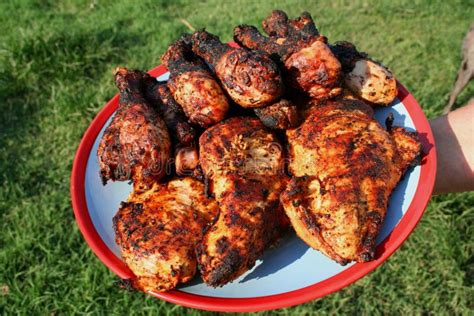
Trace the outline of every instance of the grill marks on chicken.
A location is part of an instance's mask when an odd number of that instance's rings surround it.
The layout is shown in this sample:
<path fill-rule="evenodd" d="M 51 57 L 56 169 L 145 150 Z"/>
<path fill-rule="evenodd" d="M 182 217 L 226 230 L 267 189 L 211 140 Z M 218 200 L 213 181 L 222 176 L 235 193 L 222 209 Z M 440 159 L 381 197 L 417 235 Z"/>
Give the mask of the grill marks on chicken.
<path fill-rule="evenodd" d="M 220 42 L 218 37 L 205 31 L 198 31 L 192 35 L 192 48 L 195 53 L 206 61 L 214 70 L 222 85 L 231 98 L 235 102 L 243 107 L 254 108 L 270 104 L 278 100 L 284 91 L 284 87 L 278 67 L 267 55 L 259 51 L 253 51 L 241 48 L 234 48 Z"/>
<path fill-rule="evenodd" d="M 385 129 L 373 119 L 372 105 L 389 105 L 397 94 L 396 80 L 387 68 L 369 58 L 348 41 L 328 45 L 326 37 L 320 35 L 309 12 L 291 20 L 283 11 L 275 10 L 261 23 L 268 36 L 263 36 L 254 26 L 242 25 L 234 29 L 234 39 L 246 48 L 235 48 L 222 44 L 218 37 L 204 31 L 183 36 L 169 47 L 161 59 L 170 71 L 170 81 L 163 83 L 143 72 L 117 68 L 114 80 L 121 93 L 119 107 L 99 144 L 98 155 L 103 183 L 108 180 L 133 181 L 135 188 L 114 217 L 116 239 L 126 263 L 136 276 L 131 282 L 134 288 L 144 291 L 167 291 L 191 279 L 199 268 L 204 282 L 215 287 L 231 282 L 251 268 L 266 249 L 276 241 L 291 223 L 298 235 L 310 246 L 342 264 L 374 260 L 375 241 L 384 219 L 390 195 L 406 170 L 420 162 L 421 146 L 416 134 L 393 125 L 393 116 L 387 119 Z M 193 175 L 205 184 L 189 177 L 173 178 L 161 183 L 168 158 L 174 149 L 176 176 Z M 284 149 L 275 134 L 267 129 L 286 130 L 291 178 L 285 173 Z M 286 82 L 295 89 L 285 91 L 279 66 Z M 226 94 L 241 107 L 231 106 Z M 199 151 L 197 136 L 201 129 L 207 128 L 199 138 Z"/>
<path fill-rule="evenodd" d="M 210 72 L 205 63 L 192 53 L 189 35 L 185 35 L 168 48 L 162 59 L 163 64 L 167 67 L 170 72 L 170 77 L 168 84 L 174 98 L 183 108 L 190 121 L 203 127 L 207 127 L 223 120 L 229 108 L 227 99 L 221 88 Z"/>
<path fill-rule="evenodd" d="M 330 98 L 340 93 L 342 89 L 338 86 L 341 70 L 341 64 L 327 45 L 327 39 L 319 34 L 309 13 L 305 12 L 298 18 L 290 20 L 284 11 L 274 10 L 262 23 L 264 30 L 270 37 L 265 37 L 254 26 L 240 25 L 234 29 L 234 39 L 241 45 L 249 48 L 262 50 L 277 58 L 284 67 L 286 81 L 295 88 L 308 93 L 312 98 L 323 99 Z"/>
<path fill-rule="evenodd" d="M 200 137 L 201 166 L 210 183 L 210 190 L 220 206 L 220 214 L 217 221 L 205 235 L 197 250 L 200 271 L 204 281 L 211 286 L 221 286 L 233 280 L 252 267 L 263 252 L 280 234 L 285 220 L 279 202 L 279 195 L 286 183 L 286 177 L 283 171 L 283 155 L 282 148 L 275 136 L 266 130 L 258 119 L 246 117 L 229 119 L 206 130 Z"/>
<path fill-rule="evenodd" d="M 117 243 L 121 249 L 122 256 L 126 263 L 136 276 L 132 281 L 133 288 L 144 291 L 166 291 L 192 279 L 196 272 L 197 263 L 195 253 L 195 245 L 202 237 L 202 233 L 218 214 L 218 207 L 215 201 L 205 197 L 204 184 L 188 177 L 180 179 L 175 179 L 163 184 L 155 183 L 150 190 L 139 192 L 132 192 L 127 202 L 123 202 L 113 220 Z"/>
<path fill-rule="evenodd" d="M 396 80 L 390 71 L 381 64 L 369 58 L 366 53 L 358 52 L 356 48 L 352 43 L 342 41 L 330 46 L 333 53 L 341 62 L 344 73 L 344 83 L 351 91 L 364 100 L 379 105 L 388 105 L 394 100 L 397 95 L 397 91 Z"/>
<path fill-rule="evenodd" d="M 118 68 L 115 72 L 115 82 L 120 91 L 119 107 L 110 124 L 105 131 L 98 148 L 98 156 L 101 176 L 104 184 L 109 180 L 118 181 L 132 180 L 135 188 L 148 188 L 165 174 L 165 167 L 170 154 L 171 141 L 165 124 L 156 111 L 147 101 L 144 97 L 143 73 L 138 71 L 130 71 L 125 68 Z"/>
<path fill-rule="evenodd" d="M 326 105 L 315 108 L 303 124 L 296 129 L 287 131 L 290 161 L 289 169 L 294 177 L 281 197 L 286 213 L 297 233 L 307 244 L 342 264 L 352 261 L 360 262 L 374 260 L 375 241 L 386 213 L 389 197 L 404 172 L 421 154 L 421 146 L 416 133 L 411 133 L 397 127 L 386 132 L 372 117 L 372 109 L 360 101 L 354 100 L 329 101 Z"/>

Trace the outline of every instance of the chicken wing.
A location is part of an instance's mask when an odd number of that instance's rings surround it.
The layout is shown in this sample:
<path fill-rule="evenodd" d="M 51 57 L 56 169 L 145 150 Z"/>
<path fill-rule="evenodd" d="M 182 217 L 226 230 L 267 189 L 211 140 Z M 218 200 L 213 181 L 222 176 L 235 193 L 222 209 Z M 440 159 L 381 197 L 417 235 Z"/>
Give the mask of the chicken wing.
<path fill-rule="evenodd" d="M 218 37 L 205 31 L 200 31 L 193 34 L 192 39 L 193 47 L 193 51 L 213 67 L 218 78 L 229 95 L 235 102 L 243 107 L 255 108 L 270 104 L 278 100 L 284 91 L 284 87 L 278 66 L 267 55 L 259 51 L 252 51 L 241 48 L 234 48 L 220 42 Z"/>
<path fill-rule="evenodd" d="M 320 35 L 309 13 L 305 12 L 295 19 L 290 20 L 284 11 L 274 10 L 262 23 L 264 30 L 270 37 L 265 37 L 254 26 L 244 25 L 237 26 L 234 30 L 234 39 L 241 45 L 248 48 L 262 50 L 277 58 L 284 67 L 286 80 L 291 86 L 307 93 L 313 98 L 323 99 L 330 98 L 340 93 L 339 81 L 341 70 L 341 64 L 328 47 L 326 38 Z"/>
<path fill-rule="evenodd" d="M 163 64 L 167 67 L 170 72 L 170 77 L 168 84 L 174 98 L 183 108 L 190 121 L 203 127 L 207 127 L 223 120 L 229 108 L 228 100 L 220 86 L 211 74 L 204 62 L 192 53 L 189 35 L 185 35 L 168 47 L 166 52 L 162 57 Z"/>
<path fill-rule="evenodd" d="M 197 263 L 195 253 L 195 245 L 202 237 L 202 233 L 209 223 L 213 222 L 218 213 L 217 203 L 212 199 L 205 197 L 204 184 L 188 177 L 159 184 L 155 183 L 150 190 L 139 192 L 132 192 L 127 202 L 123 202 L 119 210 L 113 219 L 116 241 L 121 250 L 122 256 L 125 262 L 135 275 L 134 279 L 130 280 L 132 285 L 136 289 L 144 291 L 166 291 L 192 279 L 196 272 Z"/>
<path fill-rule="evenodd" d="M 117 68 L 115 72 L 115 82 L 120 91 L 119 107 L 110 124 L 105 131 L 98 148 L 98 157 L 101 175 L 104 185 L 108 180 L 119 181 L 132 180 L 136 188 L 148 188 L 165 174 L 167 161 L 170 155 L 171 142 L 166 126 L 156 110 L 152 107 L 144 97 L 143 73 L 139 71 L 130 71 L 125 68 Z"/>
<path fill-rule="evenodd" d="M 245 117 L 229 119 L 210 128 L 203 133 L 200 138 L 201 165 L 205 175 L 210 183 L 210 190 L 219 204 L 221 210 L 217 221 L 204 236 L 202 242 L 197 249 L 199 267 L 204 281 L 211 286 L 221 286 L 233 280 L 252 267 L 268 246 L 274 242 L 281 233 L 284 223 L 284 215 L 279 203 L 279 195 L 286 183 L 283 167 L 284 159 L 282 148 L 274 134 L 267 131 L 258 119 Z"/>
<path fill-rule="evenodd" d="M 360 98 L 371 103 L 379 105 L 390 105 L 397 95 L 397 88 L 396 79 L 386 67 L 376 61 L 369 59 L 366 53 L 358 52 L 355 46 L 351 43 L 343 41 L 330 46 L 332 51 L 341 63 L 344 74 L 344 83 L 350 90 Z"/>
<path fill-rule="evenodd" d="M 293 177 L 281 197 L 285 211 L 297 233 L 307 244 L 342 264 L 352 261 L 360 262 L 373 260 L 375 253 L 375 240 L 385 216 L 390 195 L 409 165 L 420 161 L 421 145 L 416 135 L 401 128 L 388 126 L 388 131 L 382 128 L 379 123 L 372 118 L 373 111 L 371 107 L 358 100 L 329 101 L 326 105 L 312 108 L 312 112 L 303 124 L 295 129 L 287 131 L 290 161 L 289 169 Z"/>

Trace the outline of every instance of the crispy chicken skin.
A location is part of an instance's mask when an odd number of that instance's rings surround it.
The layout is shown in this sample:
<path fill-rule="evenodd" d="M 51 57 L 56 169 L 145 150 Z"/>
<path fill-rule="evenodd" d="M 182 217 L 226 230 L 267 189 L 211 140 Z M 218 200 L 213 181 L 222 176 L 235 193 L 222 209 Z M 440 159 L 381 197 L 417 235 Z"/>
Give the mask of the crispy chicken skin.
<path fill-rule="evenodd" d="M 123 259 L 136 276 L 131 282 L 135 289 L 143 291 L 166 291 L 192 279 L 196 272 L 197 264 L 195 253 L 195 245 L 202 237 L 202 233 L 218 214 L 218 207 L 215 201 L 206 197 L 203 184 L 197 180 L 187 177 L 173 180 L 166 183 L 155 183 L 150 190 L 139 192 L 132 192 L 127 202 L 123 202 L 113 221 L 116 238 L 116 242 L 120 247 Z"/>
<path fill-rule="evenodd" d="M 205 31 L 198 31 L 192 35 L 193 51 L 199 56 L 212 66 L 218 78 L 229 95 L 235 102 L 243 107 L 254 108 L 270 104 L 277 101 L 284 91 L 284 87 L 278 66 L 265 53 L 258 51 L 252 51 L 242 48 L 234 48 L 220 42 L 218 37 Z"/>
<path fill-rule="evenodd" d="M 251 268 L 266 248 L 274 242 L 281 234 L 285 221 L 279 201 L 279 196 L 287 181 L 283 169 L 284 157 L 281 145 L 273 133 L 267 131 L 258 119 L 246 117 L 234 117 L 207 129 L 200 137 L 200 162 L 205 175 L 208 180 L 211 192 L 220 206 L 220 214 L 217 221 L 204 236 L 202 242 L 197 249 L 200 271 L 204 281 L 211 286 L 221 286 L 233 280 Z"/>
<path fill-rule="evenodd" d="M 190 121 L 203 127 L 207 127 L 223 120 L 229 108 L 229 104 L 226 96 L 217 82 L 203 61 L 192 53 L 189 35 L 184 35 L 169 47 L 161 59 L 170 72 L 170 76 L 168 84 L 174 98 L 182 107 Z"/>
<path fill-rule="evenodd" d="M 341 62 L 344 73 L 344 84 L 355 94 L 362 99 L 371 103 L 379 105 L 390 105 L 397 95 L 397 86 L 395 77 L 392 74 L 385 66 L 369 58 L 366 53 L 358 52 L 355 46 L 350 42 L 342 41 L 330 46 L 332 51 Z"/>
<path fill-rule="evenodd" d="M 326 38 L 320 35 L 309 13 L 305 12 L 295 19 L 289 19 L 283 11 L 275 10 L 262 22 L 263 28 L 269 37 L 263 36 L 256 27 L 247 25 L 237 26 L 234 30 L 234 39 L 241 45 L 248 48 L 262 50 L 278 59 L 284 67 L 286 80 L 290 85 L 302 91 L 306 92 L 313 98 L 323 99 L 330 98 L 340 93 L 341 89 L 338 85 L 341 71 L 341 64 L 328 47 Z"/>
<path fill-rule="evenodd" d="M 130 71 L 125 68 L 117 68 L 115 72 L 115 82 L 120 91 L 119 107 L 110 124 L 105 131 L 98 148 L 98 157 L 101 175 L 104 185 L 108 180 L 119 181 L 132 180 L 135 188 L 147 188 L 165 174 L 167 161 L 169 157 L 171 144 L 169 135 L 165 124 L 156 111 L 144 97 L 143 73 L 139 71 Z"/>
<path fill-rule="evenodd" d="M 421 154 L 421 145 L 416 134 L 388 124 L 388 131 L 372 118 L 373 110 L 361 101 L 347 100 L 329 101 L 324 105 L 312 108 L 312 112 L 300 127 L 287 131 L 290 162 L 289 169 L 293 177 L 281 197 L 285 211 L 298 235 L 309 245 L 341 264 L 353 261 L 361 262 L 373 260 L 375 255 L 375 241 L 385 216 L 390 195 L 404 173 L 409 166 L 418 162 Z"/>
<path fill-rule="evenodd" d="M 271 129 L 286 129 L 294 127 L 298 124 L 298 114 L 297 107 L 290 101 L 286 99 L 282 99 L 277 102 L 271 105 L 264 107 L 255 109 L 254 111 L 257 116 L 265 126 Z"/>

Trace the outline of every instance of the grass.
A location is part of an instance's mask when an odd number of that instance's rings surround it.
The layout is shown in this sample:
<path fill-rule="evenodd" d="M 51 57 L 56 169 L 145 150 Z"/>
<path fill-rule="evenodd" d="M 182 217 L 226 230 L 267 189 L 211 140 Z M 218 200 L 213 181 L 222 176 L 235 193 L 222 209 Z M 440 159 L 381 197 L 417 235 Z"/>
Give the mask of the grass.
<path fill-rule="evenodd" d="M 94 116 L 116 92 L 112 83 L 111 70 L 119 64 L 133 68 L 150 69 L 156 65 L 167 44 L 188 28 L 179 20 L 183 18 L 196 28 L 205 28 L 231 41 L 232 27 L 240 23 L 258 24 L 273 8 L 281 8 L 293 16 L 305 10 L 312 13 L 321 31 L 332 40 L 349 39 L 391 67 L 400 80 L 413 92 L 428 117 L 439 115 L 446 101 L 460 61 L 460 43 L 474 15 L 474 1 L 403 1 L 396 4 L 391 1 L 261 1 L 210 1 L 199 3 L 192 1 L 154 1 L 135 3 L 118 0 L 105 2 L 5 1 L 0 4 L 2 27 L 0 34 L 0 226 L 0 314 L 198 314 L 202 312 L 177 306 L 137 293 L 130 293 L 120 289 L 114 283 L 116 279 L 88 248 L 75 223 L 69 197 L 69 178 L 74 154 L 83 133 Z M 354 284 L 330 296 L 295 307 L 268 313 L 286 314 L 472 314 L 474 309 L 474 193 L 433 197 L 420 224 L 401 249 L 377 270 Z M 457 102 L 464 104 L 474 92 L 472 83 Z"/>

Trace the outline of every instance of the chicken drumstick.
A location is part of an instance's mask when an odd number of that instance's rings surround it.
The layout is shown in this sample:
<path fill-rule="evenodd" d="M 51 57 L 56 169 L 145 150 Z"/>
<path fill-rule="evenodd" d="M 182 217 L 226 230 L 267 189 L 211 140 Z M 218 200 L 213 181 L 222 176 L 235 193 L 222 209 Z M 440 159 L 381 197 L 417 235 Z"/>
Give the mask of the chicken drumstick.
<path fill-rule="evenodd" d="M 168 82 L 168 86 L 174 98 L 182 107 L 191 122 L 199 125 L 202 127 L 207 127 L 223 120 L 229 108 L 228 101 L 220 86 L 213 77 L 204 62 L 198 58 L 193 54 L 189 40 L 189 35 L 185 35 L 168 47 L 166 52 L 162 57 L 163 64 L 167 67 L 170 72 L 170 78 Z"/>
<path fill-rule="evenodd" d="M 259 51 L 252 51 L 242 48 L 234 48 L 222 43 L 217 36 L 211 34 L 205 31 L 197 31 L 192 37 L 193 51 L 213 67 L 218 78 L 229 95 L 235 102 L 243 107 L 254 108 L 264 106 L 277 101 L 282 94 L 284 90 L 282 79 L 277 65 L 265 54 Z"/>
<path fill-rule="evenodd" d="M 119 107 L 110 124 L 105 131 L 98 148 L 98 156 L 101 176 L 104 184 L 109 180 L 118 181 L 132 180 L 136 190 L 149 188 L 155 181 L 160 179 L 165 174 L 166 166 L 170 153 L 171 143 L 167 128 L 157 112 L 144 97 L 144 73 L 137 71 L 130 71 L 125 68 L 117 68 L 115 72 L 115 82 L 120 91 Z"/>
<path fill-rule="evenodd" d="M 270 37 L 265 37 L 254 26 L 244 25 L 237 26 L 234 30 L 234 39 L 241 45 L 249 48 L 262 50 L 275 57 L 284 65 L 286 79 L 290 85 L 309 94 L 312 98 L 319 99 L 330 98 L 340 93 L 341 89 L 338 85 L 342 66 L 327 45 L 327 39 L 319 34 L 309 13 L 305 12 L 295 19 L 290 20 L 284 11 L 274 10 L 262 23 L 264 30 Z"/>

